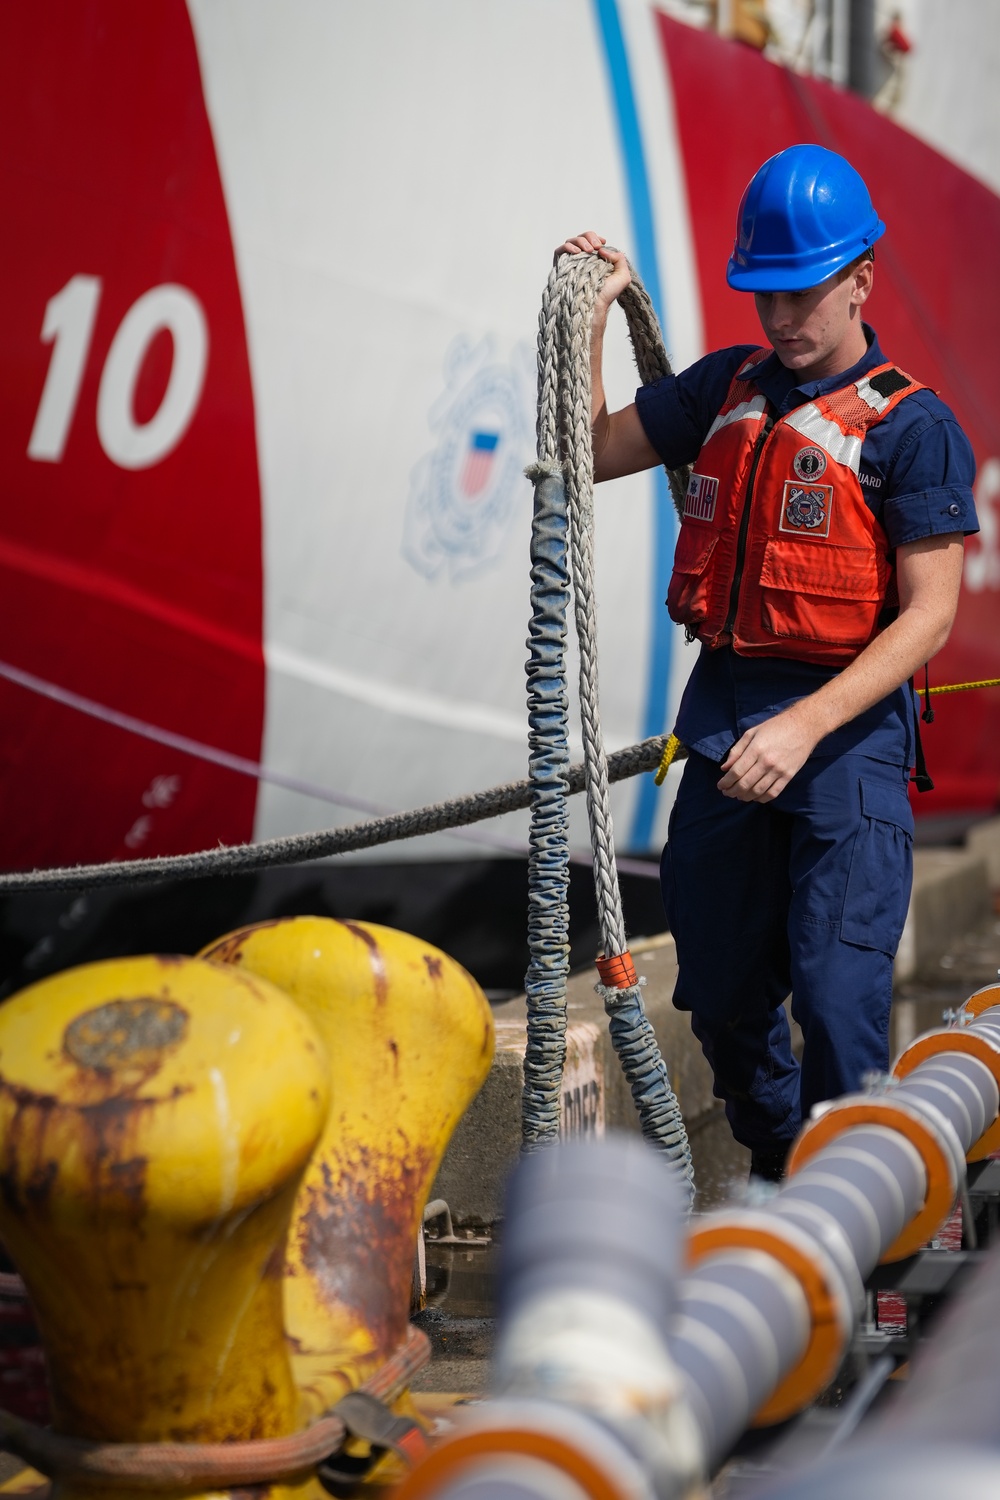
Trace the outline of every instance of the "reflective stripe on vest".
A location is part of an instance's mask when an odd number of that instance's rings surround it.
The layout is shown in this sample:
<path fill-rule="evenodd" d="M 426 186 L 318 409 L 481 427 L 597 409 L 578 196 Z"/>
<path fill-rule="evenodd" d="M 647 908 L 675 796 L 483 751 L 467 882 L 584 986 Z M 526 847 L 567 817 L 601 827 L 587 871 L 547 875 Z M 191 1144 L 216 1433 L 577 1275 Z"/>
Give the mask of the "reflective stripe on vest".
<path fill-rule="evenodd" d="M 670 615 L 711 648 L 731 645 L 739 654 L 784 657 L 833 665 L 847 665 L 877 633 L 887 594 L 894 589 L 888 542 L 882 526 L 866 504 L 858 475 L 864 435 L 905 397 L 923 386 L 887 363 L 855 383 L 800 406 L 778 421 L 748 374 L 770 351 L 760 350 L 740 368 L 701 449 L 690 478 L 667 601 Z"/>

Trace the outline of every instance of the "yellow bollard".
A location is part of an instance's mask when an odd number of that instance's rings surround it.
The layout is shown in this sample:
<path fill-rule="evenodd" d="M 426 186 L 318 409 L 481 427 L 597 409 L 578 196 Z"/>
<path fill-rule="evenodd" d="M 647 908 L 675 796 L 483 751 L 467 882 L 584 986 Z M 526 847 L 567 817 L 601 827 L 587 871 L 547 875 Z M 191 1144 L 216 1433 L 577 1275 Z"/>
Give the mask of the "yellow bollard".
<path fill-rule="evenodd" d="M 211 1442 L 281 1436 L 298 1430 L 305 1421 L 283 1334 L 281 1269 L 289 1219 L 303 1172 L 329 1109 L 329 1069 L 323 1044 L 300 1007 L 264 980 L 193 959 L 137 958 L 92 964 L 40 982 L 0 1008 L 0 1234 L 26 1281 L 46 1348 L 56 1433 L 113 1442 Z M 103 1489 L 74 1479 L 55 1482 L 52 1500 L 93 1500 Z M 323 1489 L 306 1475 L 301 1482 L 268 1488 L 269 1496 L 319 1497 Z M 164 1486 L 156 1496 L 217 1496 L 221 1492 Z M 117 1500 L 139 1500 L 150 1488 L 114 1487 Z"/>
<path fill-rule="evenodd" d="M 305 1177 L 293 1219 L 285 1271 L 286 1325 L 292 1343 L 294 1373 L 312 1411 L 325 1410 L 367 1377 L 401 1341 L 406 1331 L 415 1248 L 427 1197 L 450 1135 L 489 1071 L 493 1053 L 492 1011 L 477 983 L 447 955 L 412 936 L 370 923 L 301 917 L 242 929 L 204 950 L 203 957 L 254 972 L 279 985 L 303 1006 L 326 1042 L 330 1057 L 333 1103 L 325 1133 Z"/>

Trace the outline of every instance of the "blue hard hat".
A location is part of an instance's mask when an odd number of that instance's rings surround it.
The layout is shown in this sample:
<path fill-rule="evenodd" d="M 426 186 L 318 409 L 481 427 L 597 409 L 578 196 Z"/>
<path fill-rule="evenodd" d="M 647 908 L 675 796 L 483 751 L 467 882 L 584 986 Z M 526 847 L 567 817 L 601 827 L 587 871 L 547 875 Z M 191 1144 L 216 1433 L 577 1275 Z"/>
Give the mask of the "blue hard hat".
<path fill-rule="evenodd" d="M 734 289 L 750 292 L 774 292 L 800 290 L 816 286 L 865 252 L 886 230 L 873 207 L 866 185 L 856 170 L 841 156 L 818 145 L 804 144 L 790 147 L 767 159 L 748 184 L 738 210 L 736 243 L 727 268 L 727 281 Z"/>

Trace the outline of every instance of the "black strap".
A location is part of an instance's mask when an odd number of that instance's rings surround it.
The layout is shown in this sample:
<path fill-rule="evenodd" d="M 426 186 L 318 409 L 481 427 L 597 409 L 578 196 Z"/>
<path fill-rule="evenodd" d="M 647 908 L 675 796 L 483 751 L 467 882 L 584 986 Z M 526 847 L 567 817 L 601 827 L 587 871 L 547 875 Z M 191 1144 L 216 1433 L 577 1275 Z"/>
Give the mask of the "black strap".
<path fill-rule="evenodd" d="M 371 1452 L 366 1455 L 351 1455 L 341 1451 L 332 1455 L 316 1471 L 326 1491 L 338 1496 L 350 1491 L 362 1480 L 386 1450 L 391 1449 L 410 1466 L 427 1450 L 426 1436 L 418 1423 L 409 1418 L 396 1415 L 390 1407 L 376 1397 L 362 1390 L 349 1392 L 332 1410 L 342 1420 L 350 1437 L 360 1439 L 370 1444 Z"/>
<path fill-rule="evenodd" d="M 916 384 L 913 380 L 895 368 L 891 368 L 869 378 L 869 384 L 876 392 L 885 398 L 889 398 L 898 392 Z"/>
<path fill-rule="evenodd" d="M 931 703 L 929 683 L 929 666 L 925 662 L 924 673 L 924 708 L 922 712 L 921 717 L 924 722 L 929 724 L 934 722 L 935 715 Z"/>
<path fill-rule="evenodd" d="M 927 723 L 933 722 L 934 713 L 930 703 L 928 667 L 925 663 L 925 686 L 924 690 L 925 706 L 922 714 L 918 716 L 915 695 L 913 699 L 915 743 L 915 770 L 911 779 L 920 793 L 934 790 L 934 783 L 928 772 L 921 738 L 920 723 L 921 718 Z M 911 693 L 916 693 L 914 680 L 911 676 L 910 683 Z"/>

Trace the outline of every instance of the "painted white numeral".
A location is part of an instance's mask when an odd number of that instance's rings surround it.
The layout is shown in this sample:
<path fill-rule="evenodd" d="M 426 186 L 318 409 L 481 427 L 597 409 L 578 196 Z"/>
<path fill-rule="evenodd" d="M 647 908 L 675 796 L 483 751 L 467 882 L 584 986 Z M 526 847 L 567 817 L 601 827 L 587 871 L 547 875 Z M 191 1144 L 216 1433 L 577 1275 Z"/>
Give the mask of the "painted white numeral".
<path fill-rule="evenodd" d="M 46 305 L 41 337 L 44 343 L 56 341 L 27 451 L 30 458 L 46 462 L 59 462 L 62 457 L 74 413 L 85 366 L 101 291 L 101 279 L 80 274 L 73 277 Z"/>
<path fill-rule="evenodd" d="M 202 306 L 190 291 L 178 285 L 167 284 L 149 290 L 134 303 L 117 330 L 102 373 L 97 404 L 97 430 L 102 447 L 111 460 L 125 469 L 143 469 L 163 459 L 179 442 L 193 417 L 203 386 L 208 354 L 208 329 Z M 145 424 L 136 423 L 133 411 L 134 388 L 151 341 L 165 328 L 173 338 L 173 359 L 166 392 L 155 415 Z"/>
<path fill-rule="evenodd" d="M 136 470 L 158 463 L 178 444 L 191 422 L 203 388 L 208 356 L 208 327 L 201 303 L 186 287 L 166 283 L 143 294 L 128 311 L 115 334 L 101 375 L 97 406 L 97 433 L 105 455 L 120 467 Z M 60 462 L 73 420 L 91 342 L 102 285 L 100 278 L 77 274 L 46 304 L 41 340 L 55 343 L 28 448 L 28 456 L 37 461 Z M 148 422 L 137 423 L 134 413 L 135 388 L 150 344 L 163 329 L 171 334 L 173 351 L 168 385 L 158 409 Z"/>

